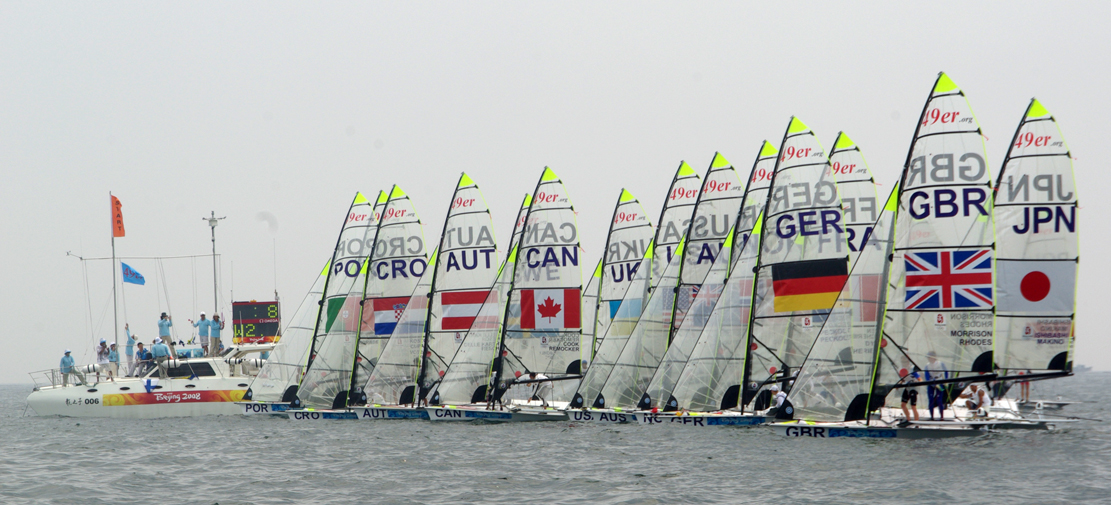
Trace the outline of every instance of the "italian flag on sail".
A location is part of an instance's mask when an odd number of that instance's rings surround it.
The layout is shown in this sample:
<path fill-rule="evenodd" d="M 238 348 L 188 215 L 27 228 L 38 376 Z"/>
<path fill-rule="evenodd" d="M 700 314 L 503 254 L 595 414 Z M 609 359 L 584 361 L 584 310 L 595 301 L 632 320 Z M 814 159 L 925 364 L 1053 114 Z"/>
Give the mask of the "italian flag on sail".
<path fill-rule="evenodd" d="M 581 329 L 580 306 L 580 289 L 575 289 L 527 289 L 521 290 L 521 329 Z"/>

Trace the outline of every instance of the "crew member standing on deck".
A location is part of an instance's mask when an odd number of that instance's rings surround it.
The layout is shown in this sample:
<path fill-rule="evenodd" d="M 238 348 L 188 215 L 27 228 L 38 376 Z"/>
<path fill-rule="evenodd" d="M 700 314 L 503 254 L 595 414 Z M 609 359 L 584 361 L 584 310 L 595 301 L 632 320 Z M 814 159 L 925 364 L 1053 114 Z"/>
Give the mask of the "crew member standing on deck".
<path fill-rule="evenodd" d="M 209 356 L 209 329 L 213 321 L 208 320 L 205 313 L 201 311 L 199 321 L 194 322 L 189 320 L 193 327 L 198 328 L 198 333 L 203 351 L 205 356 Z"/>
<path fill-rule="evenodd" d="M 224 327 L 224 324 L 219 315 L 214 315 L 209 325 L 211 337 L 211 356 L 220 356 L 221 352 L 221 331 Z"/>
<path fill-rule="evenodd" d="M 944 411 L 946 403 L 945 398 L 945 389 L 943 384 L 929 384 L 926 386 L 928 403 L 930 415 L 930 420 L 934 420 L 934 409 L 937 408 L 939 412 L 939 419 L 944 421 Z M 926 381 L 930 381 L 948 379 L 949 375 L 948 369 L 944 363 L 937 359 L 937 355 L 934 351 L 930 351 L 926 354 L 928 362 L 924 371 Z"/>
<path fill-rule="evenodd" d="M 171 357 L 171 351 L 161 338 L 156 338 L 151 350 L 155 362 L 159 370 L 159 379 L 169 379 L 168 368 L 166 361 Z"/>
<path fill-rule="evenodd" d="M 76 377 L 77 381 L 75 385 L 85 384 L 85 376 L 79 372 L 76 367 L 70 350 L 66 349 L 63 357 L 60 362 L 60 373 L 62 374 L 63 386 L 64 388 L 68 383 L 68 378 L 71 373 Z"/>
<path fill-rule="evenodd" d="M 167 315 L 167 313 L 163 312 L 158 323 L 159 332 L 158 336 L 164 343 L 168 343 L 169 349 L 172 354 L 176 355 L 170 329 L 172 326 L 172 317 Z"/>
<path fill-rule="evenodd" d="M 132 376 L 135 367 L 134 362 L 134 347 L 138 340 L 129 332 L 129 325 L 125 323 L 125 332 L 127 339 L 125 346 L 125 350 L 127 365 L 127 376 Z"/>
<path fill-rule="evenodd" d="M 96 377 L 96 381 L 100 383 L 100 375 L 103 370 L 108 377 L 112 377 L 109 371 L 109 356 L 110 352 L 105 339 L 101 339 L 99 345 L 96 349 L 97 358 L 96 359 L 97 366 Z"/>
<path fill-rule="evenodd" d="M 114 377 L 118 375 L 119 365 L 119 355 L 116 342 L 111 343 L 108 357 L 109 361 L 108 368 L 108 376 L 110 381 L 114 382 Z"/>

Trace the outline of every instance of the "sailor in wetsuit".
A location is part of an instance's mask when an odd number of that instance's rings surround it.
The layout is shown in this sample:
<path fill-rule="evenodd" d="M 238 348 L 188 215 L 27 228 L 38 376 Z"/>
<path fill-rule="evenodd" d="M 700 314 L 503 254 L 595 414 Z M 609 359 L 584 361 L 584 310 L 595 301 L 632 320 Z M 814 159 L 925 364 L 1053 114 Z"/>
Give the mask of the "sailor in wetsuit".
<path fill-rule="evenodd" d="M 901 399 L 901 408 L 904 414 L 904 420 L 911 421 L 911 413 L 913 413 L 913 421 L 919 421 L 919 413 L 917 407 L 918 392 L 916 387 L 907 387 L 903 389 Z M 908 376 L 907 381 L 909 383 L 917 382 L 919 378 L 919 374 L 916 371 Z M 907 408 L 909 403 L 910 409 Z"/>

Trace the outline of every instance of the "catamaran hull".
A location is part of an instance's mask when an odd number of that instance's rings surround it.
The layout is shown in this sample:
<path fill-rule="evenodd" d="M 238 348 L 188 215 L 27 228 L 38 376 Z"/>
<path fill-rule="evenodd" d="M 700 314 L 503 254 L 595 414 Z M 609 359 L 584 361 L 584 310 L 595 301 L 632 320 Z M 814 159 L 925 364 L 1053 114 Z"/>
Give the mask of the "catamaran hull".
<path fill-rule="evenodd" d="M 289 402 L 236 402 L 236 405 L 240 407 L 240 413 L 246 415 L 268 415 L 285 416 L 289 406 Z"/>
<path fill-rule="evenodd" d="M 50 416 L 141 419 L 217 415 L 239 415 L 242 408 L 234 402 L 241 400 L 248 386 L 239 379 L 204 378 L 200 380 L 174 379 L 170 381 L 161 381 L 161 387 L 153 388 L 148 392 L 143 381 L 136 379 L 120 379 L 115 382 L 100 383 L 93 387 L 69 387 L 53 386 L 37 389 L 28 396 L 27 402 L 37 415 Z"/>
<path fill-rule="evenodd" d="M 965 427 L 905 427 L 907 428 L 831 424 L 813 425 L 797 423 L 780 423 L 771 425 L 774 432 L 780 436 L 795 438 L 816 438 L 820 439 L 839 438 L 927 439 L 978 436 L 986 434 L 988 430 Z"/>
<path fill-rule="evenodd" d="M 568 417 L 566 412 L 555 410 L 512 410 L 504 411 L 473 408 L 431 407 L 427 407 L 426 410 L 430 420 L 435 422 L 450 421 L 518 422 L 567 421 Z"/>

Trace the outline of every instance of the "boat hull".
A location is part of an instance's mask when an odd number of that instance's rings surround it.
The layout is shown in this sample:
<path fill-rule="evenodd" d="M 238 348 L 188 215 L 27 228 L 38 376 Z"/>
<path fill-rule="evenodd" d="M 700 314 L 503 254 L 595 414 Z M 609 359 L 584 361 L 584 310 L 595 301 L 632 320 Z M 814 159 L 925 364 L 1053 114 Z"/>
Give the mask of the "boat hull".
<path fill-rule="evenodd" d="M 246 415 L 266 415 L 285 416 L 289 406 L 289 402 L 235 402 L 240 409 L 240 413 Z"/>
<path fill-rule="evenodd" d="M 239 415 L 242 408 L 234 402 L 241 401 L 248 386 L 241 378 L 207 378 L 199 380 L 177 379 L 156 381 L 149 391 L 145 380 L 139 379 L 122 378 L 112 382 L 103 382 L 94 386 L 51 386 L 37 389 L 28 396 L 27 402 L 37 415 L 48 416 L 121 418 L 138 419 L 216 415 Z"/>
<path fill-rule="evenodd" d="M 484 408 L 456 406 L 438 406 L 425 408 L 431 421 L 438 422 L 478 421 L 487 422 L 527 422 L 564 421 L 568 420 L 567 412 L 548 409 L 544 410 L 536 409 L 488 410 Z"/>
<path fill-rule="evenodd" d="M 376 406 L 361 407 L 353 409 L 360 420 L 370 421 L 381 420 L 395 420 L 416 419 L 429 420 L 428 410 L 421 408 L 395 406 L 386 406 L 374 405 Z"/>
<path fill-rule="evenodd" d="M 670 413 L 655 413 L 643 411 L 617 411 L 598 409 L 588 410 L 567 410 L 569 420 L 580 422 L 628 424 L 657 425 L 669 425 L 693 427 L 726 426 L 756 426 L 767 422 L 766 416 L 732 413 L 685 413 L 681 415 Z"/>
<path fill-rule="evenodd" d="M 354 410 L 347 409 L 341 410 L 329 410 L 325 409 L 319 410 L 295 409 L 290 409 L 286 411 L 288 419 L 296 421 L 325 421 L 348 420 L 357 420 L 358 416 Z"/>
<path fill-rule="evenodd" d="M 770 425 L 776 435 L 792 438 L 813 438 L 820 439 L 843 438 L 921 439 L 951 438 L 960 437 L 981 436 L 990 432 L 985 429 L 977 429 L 965 426 L 941 427 L 918 426 L 914 427 L 898 427 L 868 426 L 860 424 L 825 423 L 817 424 L 795 423 L 778 423 Z"/>

